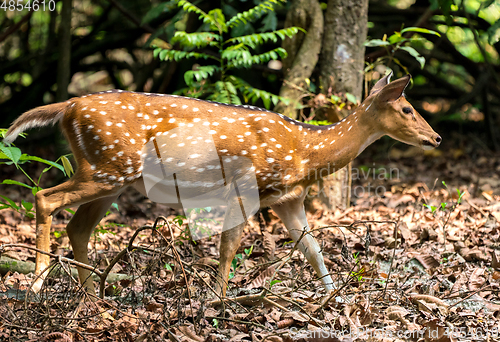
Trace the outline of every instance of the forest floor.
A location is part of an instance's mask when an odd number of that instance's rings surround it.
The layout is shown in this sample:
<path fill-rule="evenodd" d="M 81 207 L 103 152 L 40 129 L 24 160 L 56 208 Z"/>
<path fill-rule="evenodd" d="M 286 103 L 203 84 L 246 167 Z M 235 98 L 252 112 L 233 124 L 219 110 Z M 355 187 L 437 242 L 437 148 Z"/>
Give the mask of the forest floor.
<path fill-rule="evenodd" d="M 169 227 L 159 220 L 157 234 L 150 229 L 140 231 L 132 245 L 144 247 L 127 253 L 113 267 L 110 272 L 126 274 L 123 279 L 107 286 L 104 300 L 91 301 L 66 272 L 69 264 L 63 259 L 51 258 L 60 274 L 49 278 L 38 295 L 26 292 L 35 276 L 10 271 L 2 275 L 0 286 L 0 341 L 225 341 L 500 341 L 500 246 L 500 155 L 468 145 L 451 144 L 426 152 L 385 141 L 365 151 L 353 164 L 352 206 L 346 210 L 327 211 L 315 201 L 309 201 L 308 221 L 323 249 L 326 264 L 339 290 L 329 298 L 301 253 L 296 251 L 282 223 L 270 209 L 268 222 L 255 216 L 248 224 L 236 259 L 226 301 L 220 305 L 213 305 L 212 287 L 218 258 L 218 236 L 193 242 L 188 236 L 185 223 L 180 225 L 175 212 L 152 202 L 132 191 L 124 193 L 111 213 L 101 221 L 99 230 L 92 238 L 91 260 L 100 270 L 104 270 L 118 253 L 129 245 L 135 232 L 145 225 L 152 225 L 159 216 L 167 217 Z M 35 221 L 13 210 L 0 210 L 0 244 L 23 244 L 35 246 Z M 71 214 L 64 212 L 55 217 L 52 227 L 52 253 L 71 258 L 72 254 L 64 228 Z M 6 249 L 3 255 L 21 261 L 34 261 L 34 250 L 16 247 Z M 2 186 L 0 192 L 18 203 L 33 197 L 13 186 Z M 22 180 L 12 169 L 5 177 Z"/>

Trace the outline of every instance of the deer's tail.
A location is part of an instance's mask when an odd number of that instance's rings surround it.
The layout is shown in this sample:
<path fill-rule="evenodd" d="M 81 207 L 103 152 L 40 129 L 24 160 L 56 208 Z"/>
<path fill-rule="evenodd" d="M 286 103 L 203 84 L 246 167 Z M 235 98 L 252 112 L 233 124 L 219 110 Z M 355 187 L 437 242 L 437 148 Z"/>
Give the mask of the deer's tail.
<path fill-rule="evenodd" d="M 16 139 L 18 135 L 28 129 L 38 127 L 43 127 L 51 124 L 53 125 L 61 119 L 65 113 L 67 109 L 71 104 L 67 102 L 62 102 L 38 107 L 28 111 L 23 114 L 13 122 L 7 132 L 3 142 L 10 143 Z"/>

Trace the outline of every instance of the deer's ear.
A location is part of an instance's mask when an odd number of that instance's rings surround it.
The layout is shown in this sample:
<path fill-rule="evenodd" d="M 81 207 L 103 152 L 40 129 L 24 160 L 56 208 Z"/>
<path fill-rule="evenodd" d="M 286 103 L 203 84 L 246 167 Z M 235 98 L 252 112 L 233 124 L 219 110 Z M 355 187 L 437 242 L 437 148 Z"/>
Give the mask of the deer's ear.
<path fill-rule="evenodd" d="M 402 96 L 411 79 L 411 75 L 407 73 L 407 75 L 401 78 L 394 81 L 382 88 L 377 96 L 380 101 L 387 102 L 391 102 L 396 100 Z"/>
<path fill-rule="evenodd" d="M 376 94 L 378 92 L 387 85 L 388 85 L 393 74 L 392 70 L 390 73 L 383 77 L 374 85 L 369 94 L 370 95 Z"/>

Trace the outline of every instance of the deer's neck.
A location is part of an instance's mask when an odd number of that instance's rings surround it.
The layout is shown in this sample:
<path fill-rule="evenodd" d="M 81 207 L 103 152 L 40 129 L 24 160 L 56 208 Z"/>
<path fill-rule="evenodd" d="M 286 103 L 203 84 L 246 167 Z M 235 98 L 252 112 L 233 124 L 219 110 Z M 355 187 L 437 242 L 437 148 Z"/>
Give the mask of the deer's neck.
<path fill-rule="evenodd" d="M 302 155 L 301 161 L 304 165 L 306 173 L 313 172 L 320 177 L 330 174 L 342 168 L 350 162 L 368 146 L 384 134 L 377 129 L 371 113 L 367 112 L 365 106 L 362 105 L 359 109 L 338 123 L 333 125 L 320 127 L 319 129 L 311 129 L 306 132 L 302 132 Z"/>

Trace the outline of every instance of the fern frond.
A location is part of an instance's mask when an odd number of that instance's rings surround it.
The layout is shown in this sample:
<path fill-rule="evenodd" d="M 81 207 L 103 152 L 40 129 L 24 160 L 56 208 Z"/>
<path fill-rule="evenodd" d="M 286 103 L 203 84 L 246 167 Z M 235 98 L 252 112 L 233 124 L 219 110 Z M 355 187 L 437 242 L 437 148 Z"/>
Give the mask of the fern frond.
<path fill-rule="evenodd" d="M 235 86 L 230 82 L 218 81 L 214 83 L 215 89 L 214 93 L 207 98 L 213 101 L 230 104 L 241 104 L 241 101 L 237 95 L 237 90 Z"/>
<path fill-rule="evenodd" d="M 224 14 L 220 8 L 217 8 L 210 11 L 209 11 L 208 15 L 209 15 L 211 19 L 215 24 L 211 25 L 211 30 L 216 30 L 220 32 L 226 32 L 228 31 L 226 23 Z"/>
<path fill-rule="evenodd" d="M 190 52 L 158 48 L 154 50 L 154 57 L 158 57 L 162 60 L 170 60 L 179 61 L 183 59 L 193 58 L 202 59 L 213 59 L 219 61 L 219 59 L 213 56 L 203 53 L 194 52 Z"/>
<path fill-rule="evenodd" d="M 236 26 L 241 23 L 245 23 L 253 21 L 259 19 L 263 15 L 269 12 L 274 10 L 274 4 L 286 3 L 286 0 L 267 0 L 253 8 L 233 16 L 230 20 L 226 22 L 226 27 L 232 28 Z"/>
<path fill-rule="evenodd" d="M 291 101 L 288 98 L 282 97 L 260 89 L 255 88 L 240 78 L 235 76 L 229 76 L 228 80 L 243 94 L 245 102 L 250 102 L 254 103 L 259 99 L 263 101 L 265 108 L 270 109 L 271 103 L 275 106 L 281 101 L 287 104 Z"/>
<path fill-rule="evenodd" d="M 185 0 L 177 0 L 177 4 L 178 6 L 183 8 L 183 10 L 184 10 L 191 13 L 195 13 L 199 15 L 200 17 L 200 19 L 207 16 L 207 14 L 202 10 L 193 4 Z"/>
<path fill-rule="evenodd" d="M 217 46 L 218 42 L 221 38 L 220 35 L 209 32 L 201 32 L 187 33 L 184 31 L 177 31 L 171 41 L 172 44 L 178 43 L 182 46 L 190 48 L 200 48 L 208 46 Z"/>
<path fill-rule="evenodd" d="M 219 20 L 211 13 L 208 14 L 206 13 L 198 7 L 191 3 L 185 0 L 177 0 L 177 5 L 182 8 L 186 11 L 191 13 L 195 13 L 199 15 L 199 19 L 213 27 L 218 27 L 219 23 Z"/>
<path fill-rule="evenodd" d="M 245 67 L 250 67 L 252 64 L 252 57 L 251 53 L 247 49 L 244 45 L 242 49 L 227 49 L 222 52 L 222 58 L 227 61 L 227 67 L 230 68 L 242 66 Z"/>
<path fill-rule="evenodd" d="M 184 77 L 185 81 L 188 86 L 194 86 L 194 80 L 195 78 L 197 82 L 201 82 L 202 80 L 206 79 L 214 74 L 214 72 L 220 70 L 220 67 L 213 65 L 210 65 L 206 66 L 199 66 L 196 70 L 192 70 L 185 72 Z"/>
<path fill-rule="evenodd" d="M 280 47 L 274 49 L 264 53 L 252 56 L 252 63 L 255 64 L 260 64 L 268 62 L 271 60 L 276 60 L 280 58 L 286 58 L 287 54 L 286 50 Z"/>
<path fill-rule="evenodd" d="M 256 33 L 249 35 L 241 36 L 228 39 L 225 43 L 241 43 L 251 48 L 255 48 L 256 46 L 264 43 L 268 41 L 277 42 L 279 38 L 284 39 L 287 37 L 291 38 L 298 33 L 299 30 L 305 32 L 302 28 L 296 27 L 290 27 L 271 32 L 260 33 Z"/>
<path fill-rule="evenodd" d="M 280 58 L 286 58 L 287 54 L 286 50 L 280 47 L 264 53 L 256 55 L 251 55 L 249 51 L 244 50 L 240 50 L 224 51 L 222 57 L 227 60 L 227 68 L 234 68 L 243 67 L 248 68 L 255 64 L 262 64 L 267 62 L 271 60 L 275 60 Z"/>

